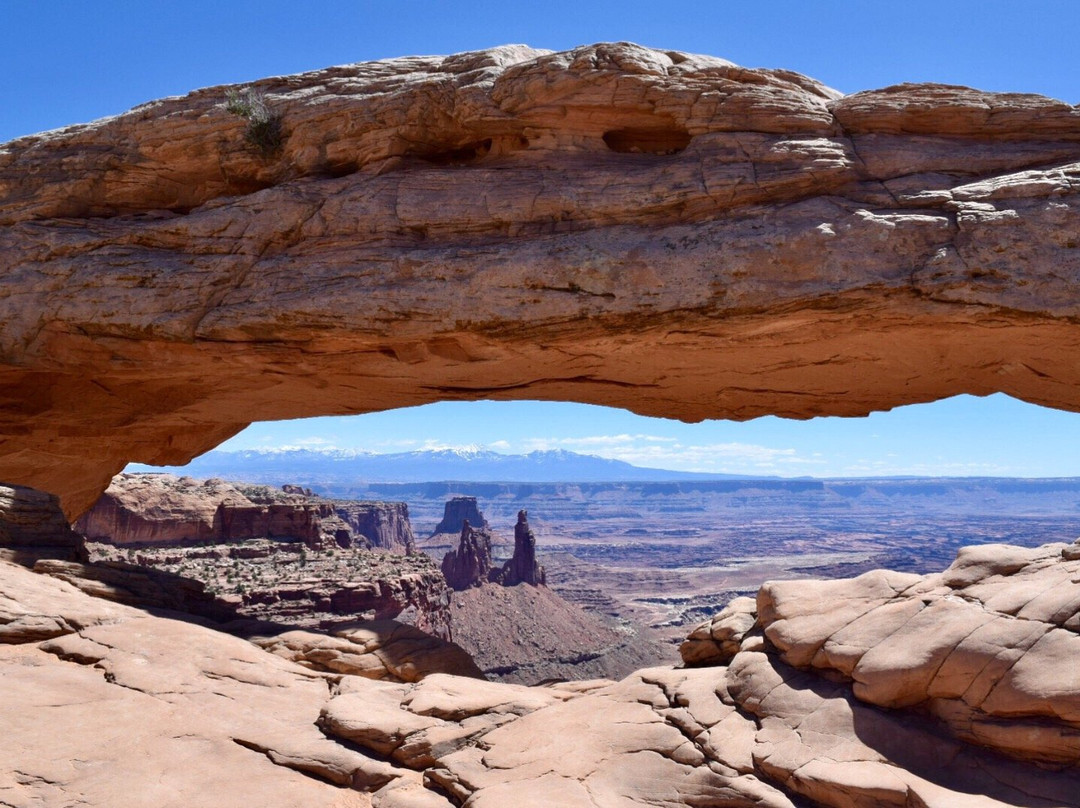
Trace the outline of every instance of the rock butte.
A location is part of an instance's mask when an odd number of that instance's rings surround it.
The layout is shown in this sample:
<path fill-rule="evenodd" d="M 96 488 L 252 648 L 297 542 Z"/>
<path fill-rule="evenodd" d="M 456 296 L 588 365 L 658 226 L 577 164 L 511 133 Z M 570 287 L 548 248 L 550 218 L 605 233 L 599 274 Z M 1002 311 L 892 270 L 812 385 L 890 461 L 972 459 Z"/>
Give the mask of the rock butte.
<path fill-rule="evenodd" d="M 226 110 L 226 87 L 144 104 L 120 116 L 19 139 L 0 146 L 0 243 L 6 276 L 0 293 L 0 479 L 57 493 L 69 517 L 83 512 L 127 462 L 183 463 L 256 420 L 366 412 L 447 399 L 570 399 L 682 419 L 851 415 L 958 394 L 1002 392 L 1047 406 L 1076 410 L 1080 339 L 1080 109 L 1048 98 L 939 85 L 903 85 L 845 96 L 791 71 L 741 68 L 723 60 L 619 43 L 552 53 L 516 45 L 446 57 L 414 57 L 345 66 L 253 83 L 282 121 L 285 141 L 278 155 L 264 156 L 245 143 L 245 121 Z"/>

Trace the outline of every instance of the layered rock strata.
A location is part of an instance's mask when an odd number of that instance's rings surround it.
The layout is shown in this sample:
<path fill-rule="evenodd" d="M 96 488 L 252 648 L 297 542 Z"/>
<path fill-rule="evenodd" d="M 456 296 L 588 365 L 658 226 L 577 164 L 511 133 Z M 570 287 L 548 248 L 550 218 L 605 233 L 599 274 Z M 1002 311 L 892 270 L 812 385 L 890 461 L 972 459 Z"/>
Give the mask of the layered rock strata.
<path fill-rule="evenodd" d="M 334 505 L 335 514 L 346 523 L 355 534 L 364 538 L 371 546 L 395 552 L 407 554 L 414 551 L 415 540 L 412 530 L 407 504 L 403 502 L 336 501 Z"/>
<path fill-rule="evenodd" d="M 250 540 L 222 545 L 204 544 L 190 547 L 162 546 L 121 549 L 106 544 L 88 543 L 93 564 L 89 570 L 69 572 L 79 565 L 68 565 L 61 571 L 54 565 L 43 571 L 63 577 L 83 589 L 99 586 L 91 581 L 107 580 L 121 602 L 180 609 L 222 620 L 222 609 L 234 618 L 271 622 L 281 628 L 336 630 L 364 620 L 394 620 L 415 626 L 446 640 L 452 635 L 448 585 L 434 562 L 424 555 L 403 555 L 383 550 L 331 549 L 309 553 L 302 543 L 271 540 Z M 209 609 L 197 598 L 185 597 L 182 603 L 169 602 L 194 588 L 211 596 Z M 163 588 L 164 602 L 149 597 Z"/>
<path fill-rule="evenodd" d="M 466 496 L 452 497 L 445 503 L 443 516 L 432 532 L 433 535 L 444 534 L 452 534 L 456 536 L 460 534 L 466 522 L 476 529 L 487 530 L 491 528 L 479 507 L 476 497 Z"/>
<path fill-rule="evenodd" d="M 351 503 L 346 512 L 356 527 L 337 517 L 337 506 L 301 490 L 284 491 L 212 480 L 204 482 L 167 475 L 120 475 L 95 507 L 79 523 L 80 529 L 108 542 L 86 542 L 66 524 L 55 497 L 28 489 L 2 489 L 12 494 L 7 522 L 0 522 L 0 556 L 24 561 L 37 571 L 62 579 L 93 595 L 129 605 L 180 611 L 222 622 L 262 620 L 282 628 L 335 629 L 367 619 L 398 620 L 448 640 L 451 635 L 448 587 L 434 564 L 424 556 L 403 554 L 412 539 L 405 503 Z M 397 550 L 368 550 L 366 531 Z"/>
<path fill-rule="evenodd" d="M 505 586 L 510 587 L 523 583 L 535 586 L 546 584 L 546 575 L 543 566 L 538 563 L 536 556 L 536 539 L 528 524 L 526 510 L 520 510 L 514 530 L 515 540 L 513 555 L 503 566 L 497 576 L 498 582 Z"/>
<path fill-rule="evenodd" d="M 89 511 L 76 521 L 74 528 L 90 539 L 120 545 L 227 543 L 256 538 L 277 538 L 301 541 L 312 551 L 334 546 L 349 547 L 356 541 L 368 543 L 339 517 L 332 503 L 301 493 L 278 491 L 264 486 L 241 486 L 217 479 L 199 480 L 167 474 L 119 474 Z"/>
<path fill-rule="evenodd" d="M 0 558 L 30 566 L 42 559 L 76 562 L 87 560 L 87 554 L 82 536 L 73 531 L 60 510 L 58 498 L 48 493 L 24 487 L 0 485 Z"/>
<path fill-rule="evenodd" d="M 253 538 L 281 538 L 301 540 L 312 550 L 369 546 L 406 554 L 413 551 L 414 540 L 406 502 L 328 501 L 299 486 L 285 485 L 279 490 L 266 486 L 231 483 L 219 479 L 199 480 L 167 474 L 123 474 L 117 475 L 93 507 L 76 522 L 75 527 L 90 539 L 120 545 L 177 544 L 206 542 L 227 543 Z"/>
<path fill-rule="evenodd" d="M 256 420 L 364 412 L 447 399 L 575 400 L 681 419 L 851 415 L 963 393 L 1003 393 L 1048 406 L 1077 410 L 1080 112 L 1069 104 L 1033 95 L 989 93 L 943 85 L 903 85 L 844 96 L 792 71 L 744 69 L 722 59 L 617 43 L 554 53 L 516 45 L 445 57 L 416 57 L 345 66 L 253 83 L 279 121 L 284 143 L 273 155 L 251 149 L 223 86 L 146 104 L 117 117 L 11 141 L 0 148 L 0 246 L 6 272 L 0 306 L 0 479 L 58 493 L 69 516 L 85 511 L 127 461 L 180 464 Z"/>
<path fill-rule="evenodd" d="M 467 520 L 463 524 L 457 548 L 450 551 L 443 557 L 441 568 L 447 583 L 451 589 L 462 591 L 488 582 L 494 569 L 492 565 L 492 545 L 490 532 L 486 529 L 473 528 Z"/>

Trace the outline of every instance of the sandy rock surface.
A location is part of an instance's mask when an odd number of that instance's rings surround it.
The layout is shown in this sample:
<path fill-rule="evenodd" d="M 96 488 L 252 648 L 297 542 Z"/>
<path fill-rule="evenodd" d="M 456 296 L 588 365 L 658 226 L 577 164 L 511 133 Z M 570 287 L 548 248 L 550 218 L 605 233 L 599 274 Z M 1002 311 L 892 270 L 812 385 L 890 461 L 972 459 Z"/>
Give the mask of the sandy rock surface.
<path fill-rule="evenodd" d="M 367 622 L 329 634 L 297 630 L 266 637 L 251 637 L 254 643 L 276 655 L 313 669 L 361 676 L 367 678 L 415 682 L 435 672 L 451 673 L 457 676 L 483 678 L 483 674 L 470 655 L 459 646 L 424 632 L 412 626 L 389 620 Z"/>
<path fill-rule="evenodd" d="M 206 628 L 87 596 L 61 581 L 0 561 L 0 711 L 6 738 L 0 749 L 0 802 L 17 806 L 80 804 L 113 808 L 149 805 L 309 805 L 426 808 L 513 806 L 871 806 L 1080 806 L 1075 629 L 1080 573 L 1073 546 L 1048 545 L 1033 551 L 1000 546 L 967 549 L 945 573 L 919 577 L 880 572 L 836 582 L 772 582 L 760 590 L 756 623 L 745 631 L 746 603 L 735 603 L 718 622 L 743 633 L 743 646 L 726 665 L 646 668 L 625 678 L 527 687 L 434 672 L 413 683 L 373 679 L 310 663 L 323 650 L 340 656 L 336 638 L 284 635 L 274 653 Z M 937 610 L 935 631 L 920 628 L 916 618 Z M 1038 636 L 1020 642 L 1000 621 Z"/>
<path fill-rule="evenodd" d="M 932 85 L 905 85 L 845 96 L 790 71 L 745 69 L 718 58 L 609 42 L 554 54 L 517 45 L 444 57 L 409 57 L 262 80 L 252 85 L 282 119 L 282 149 L 261 154 L 246 143 L 244 120 L 227 111 L 225 86 L 145 104 L 122 115 L 0 145 L 0 248 L 6 271 L 0 302 L 0 377 L 9 400 L 0 417 L 0 478 L 59 494 L 69 517 L 85 511 L 127 461 L 182 463 L 256 420 L 371 411 L 444 399 L 572 399 L 676 418 L 848 415 L 956 394 L 1001 392 L 1050 406 L 1076 409 L 1080 112 L 1055 99 Z"/>
<path fill-rule="evenodd" d="M 1050 765 L 1076 766 L 1080 761 L 1080 587 L 1080 560 L 1076 560 L 1076 545 L 1052 544 L 1033 549 L 994 545 L 965 548 L 946 572 L 924 577 L 874 571 L 852 580 L 821 582 L 771 582 L 758 592 L 759 619 L 766 638 L 778 649 L 782 660 L 797 667 L 835 672 L 851 683 L 852 694 L 860 701 L 888 708 L 914 708 L 933 716 L 957 738 L 1019 758 Z"/>

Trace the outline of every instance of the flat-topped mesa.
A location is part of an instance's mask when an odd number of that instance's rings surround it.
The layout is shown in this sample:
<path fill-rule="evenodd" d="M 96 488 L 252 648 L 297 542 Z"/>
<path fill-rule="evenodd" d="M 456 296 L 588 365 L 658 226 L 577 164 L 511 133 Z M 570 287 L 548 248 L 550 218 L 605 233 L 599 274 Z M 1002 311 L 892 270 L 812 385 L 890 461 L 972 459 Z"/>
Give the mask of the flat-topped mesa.
<path fill-rule="evenodd" d="M 742 68 L 721 59 L 617 43 L 553 53 L 515 46 L 445 57 L 418 57 L 344 66 L 253 83 L 280 126 L 280 148 L 256 149 L 224 86 L 147 104 L 115 117 L 0 145 L 0 249 L 6 269 L 0 305 L 0 480 L 54 492 L 71 517 L 85 511 L 127 461 L 181 464 L 255 421 L 374 411 L 447 399 L 573 400 L 681 419 L 854 415 L 957 394 L 1002 392 L 1043 405 L 1080 410 L 1080 110 L 1058 100 L 937 85 L 905 85 L 844 96 L 794 72 Z"/>
<path fill-rule="evenodd" d="M 447 501 L 444 506 L 444 514 L 442 519 L 432 532 L 432 535 L 445 534 L 459 535 L 466 524 L 480 530 L 488 530 L 490 527 L 485 517 L 478 507 L 477 498 L 470 496 L 456 496 Z"/>
<path fill-rule="evenodd" d="M 135 545 L 236 542 L 254 538 L 275 538 L 299 541 L 314 550 L 335 547 L 366 546 L 371 542 L 339 517 L 332 502 L 315 497 L 259 486 L 232 484 L 219 479 L 199 480 L 167 474 L 121 474 L 116 477 L 96 504 L 76 522 L 75 529 L 91 539 L 117 545 Z"/>

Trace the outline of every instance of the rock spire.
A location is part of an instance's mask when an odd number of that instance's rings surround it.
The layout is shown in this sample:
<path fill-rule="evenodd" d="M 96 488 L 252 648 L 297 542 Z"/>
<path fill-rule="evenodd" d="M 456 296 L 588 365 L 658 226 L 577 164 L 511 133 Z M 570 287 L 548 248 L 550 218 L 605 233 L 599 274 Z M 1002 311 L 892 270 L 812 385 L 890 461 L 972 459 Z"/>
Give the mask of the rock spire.
<path fill-rule="evenodd" d="M 442 570 L 449 586 L 455 590 L 462 591 L 472 587 L 479 586 L 488 581 L 492 566 L 491 535 L 487 530 L 472 527 L 466 519 L 462 526 L 458 548 L 447 553 L 442 562 Z"/>
<path fill-rule="evenodd" d="M 527 510 L 519 510 L 515 529 L 515 543 L 513 556 L 504 565 L 498 580 L 505 586 L 512 586 L 522 583 L 534 585 L 544 585 L 546 581 L 545 569 L 536 561 L 536 540 L 527 520 Z"/>

